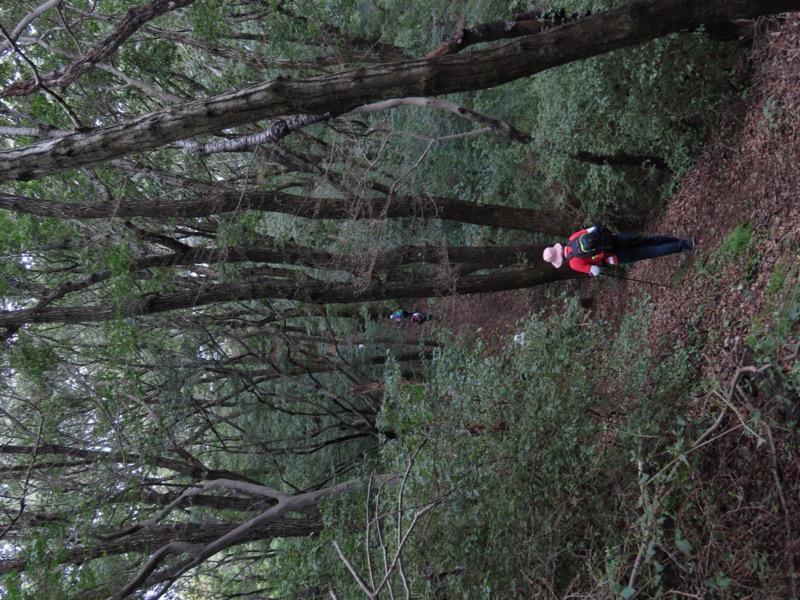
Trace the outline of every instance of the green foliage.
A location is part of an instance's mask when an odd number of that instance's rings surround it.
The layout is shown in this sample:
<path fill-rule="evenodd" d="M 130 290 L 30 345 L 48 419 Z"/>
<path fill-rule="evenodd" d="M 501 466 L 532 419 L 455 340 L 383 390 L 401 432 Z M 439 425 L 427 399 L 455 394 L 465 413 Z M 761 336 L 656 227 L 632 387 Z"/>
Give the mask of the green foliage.
<path fill-rule="evenodd" d="M 767 285 L 767 301 L 761 313 L 754 319 L 748 339 L 748 345 L 753 348 L 767 361 L 780 361 L 781 355 L 790 353 L 792 345 L 796 339 L 800 317 L 800 283 L 791 277 L 794 266 L 793 261 L 783 257 L 777 264 Z M 789 387 L 800 385 L 800 377 L 795 376 L 795 382 Z"/>
<path fill-rule="evenodd" d="M 59 361 L 59 357 L 51 345 L 35 336 L 31 335 L 26 332 L 21 332 L 17 337 L 9 355 L 9 366 L 18 373 L 21 378 L 30 382 L 42 383 L 46 374 L 56 369 Z"/>
<path fill-rule="evenodd" d="M 702 261 L 697 266 L 698 271 L 704 274 L 712 274 L 717 273 L 728 265 L 733 264 L 743 264 L 744 268 L 743 279 L 748 279 L 755 264 L 757 256 L 751 256 L 746 260 L 746 251 L 753 245 L 754 233 L 751 224 L 743 223 L 733 228 L 713 254 L 704 256 Z"/>
<path fill-rule="evenodd" d="M 173 72 L 179 57 L 179 51 L 176 45 L 165 40 L 154 39 L 139 43 L 124 46 L 120 51 L 120 58 L 133 73 L 150 73 L 164 82 L 169 79 Z"/>
<path fill-rule="evenodd" d="M 668 398 L 675 409 L 678 392 L 693 372 L 691 358 L 681 351 L 670 357 L 652 357 L 637 333 L 648 322 L 645 308 L 626 319 L 616 345 L 608 349 L 605 323 L 588 320 L 576 302 L 566 301 L 562 313 L 533 319 L 525 326 L 525 344 L 490 357 L 481 345 L 450 341 L 437 351 L 423 383 L 406 382 L 395 367 L 388 372 L 389 395 L 381 413 L 381 426 L 399 436 L 382 448 L 387 470 L 399 471 L 423 444 L 406 485 L 409 505 L 420 506 L 437 498 L 444 498 L 405 557 L 407 572 L 450 571 L 463 566 L 464 572 L 436 584 L 424 578 L 415 587 L 427 598 L 439 584 L 464 597 L 482 597 L 491 590 L 529 590 L 529 581 L 550 581 L 557 589 L 577 580 L 591 582 L 592 563 L 576 561 L 570 557 L 593 555 L 621 540 L 618 518 L 636 479 L 626 455 L 653 457 L 662 447 L 659 434 L 672 415 L 660 409 Z M 631 397 L 626 424 L 604 430 L 601 416 L 609 394 L 615 402 Z M 365 541 L 341 523 L 341 511 L 336 511 L 338 527 L 332 538 L 348 544 L 352 554 Z"/>
<path fill-rule="evenodd" d="M 658 200 L 658 195 L 648 202 L 642 198 L 655 183 L 658 187 L 657 173 L 634 167 L 614 167 L 580 164 L 574 158 L 578 150 L 600 155 L 652 155 L 665 159 L 675 177 L 680 177 L 690 164 L 690 158 L 709 129 L 711 104 L 717 100 L 728 79 L 723 67 L 731 59 L 698 34 L 667 37 L 633 48 L 623 50 L 545 72 L 531 81 L 529 91 L 539 99 L 533 103 L 539 108 L 533 133 L 539 147 L 546 185 L 562 187 L 561 202 L 579 198 L 582 210 L 590 216 L 621 216 L 638 206 Z"/>
<path fill-rule="evenodd" d="M 608 222 L 631 220 L 631 214 L 657 210 L 674 182 L 691 166 L 692 158 L 708 132 L 719 104 L 731 85 L 731 65 L 742 57 L 739 49 L 713 42 L 699 32 L 670 36 L 642 45 L 553 69 L 526 80 L 456 97 L 455 101 L 483 113 L 504 119 L 516 128 L 532 135 L 534 142 L 527 146 L 507 141 L 495 133 L 438 144 L 430 150 L 421 168 L 408 183 L 414 187 L 424 186 L 431 193 L 478 199 L 484 202 L 530 207 L 552 206 L 553 202 L 580 213 L 580 220 L 602 219 Z M 396 129 L 441 136 L 474 128 L 449 115 L 429 115 L 419 110 L 395 111 L 392 117 Z M 578 151 L 600 156 L 654 156 L 664 160 L 670 171 L 660 171 L 653 167 L 594 165 L 577 159 Z M 399 172 L 420 158 L 426 142 L 407 140 L 397 154 L 401 160 Z M 572 2 L 565 8 L 577 12 L 607 8 L 610 3 Z M 383 155 L 390 165 L 392 154 Z M 482 22 L 471 18 L 468 24 Z"/>
<path fill-rule="evenodd" d="M 218 39 L 223 33 L 227 31 L 228 24 L 226 7 L 227 5 L 224 0 L 210 0 L 192 6 L 188 12 L 190 22 L 195 33 L 202 37 L 214 40 Z"/>
<path fill-rule="evenodd" d="M 776 124 L 779 118 L 782 118 L 782 114 L 785 110 L 785 107 L 775 105 L 775 101 L 773 96 L 769 96 L 764 102 L 764 106 L 762 110 L 763 118 L 760 123 L 760 126 L 771 132 L 778 126 Z"/>
<path fill-rule="evenodd" d="M 725 238 L 719 248 L 718 253 L 728 260 L 734 260 L 748 247 L 753 243 L 753 231 L 752 226 L 748 223 L 744 223 L 736 226 Z"/>

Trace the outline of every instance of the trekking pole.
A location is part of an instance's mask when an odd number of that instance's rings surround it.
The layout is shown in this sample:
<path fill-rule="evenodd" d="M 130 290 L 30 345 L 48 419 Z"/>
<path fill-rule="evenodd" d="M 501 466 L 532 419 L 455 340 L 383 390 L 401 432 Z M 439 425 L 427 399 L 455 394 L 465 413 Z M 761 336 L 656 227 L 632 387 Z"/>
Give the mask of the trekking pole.
<path fill-rule="evenodd" d="M 673 287 L 671 285 L 659 283 L 638 279 L 627 277 L 621 275 L 617 275 L 610 273 L 600 273 L 606 276 L 624 280 L 629 281 L 657 286 L 662 287 L 669 288 Z"/>

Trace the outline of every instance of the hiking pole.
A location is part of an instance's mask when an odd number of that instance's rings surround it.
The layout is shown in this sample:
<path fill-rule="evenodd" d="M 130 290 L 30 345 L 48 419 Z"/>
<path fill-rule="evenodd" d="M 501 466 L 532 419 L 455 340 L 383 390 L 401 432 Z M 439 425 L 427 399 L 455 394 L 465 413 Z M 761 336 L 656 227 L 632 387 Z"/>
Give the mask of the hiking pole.
<path fill-rule="evenodd" d="M 669 288 L 673 287 L 671 285 L 659 283 L 628 277 L 623 276 L 605 272 L 601 272 L 601 275 L 614 278 L 646 284 L 662 287 Z"/>

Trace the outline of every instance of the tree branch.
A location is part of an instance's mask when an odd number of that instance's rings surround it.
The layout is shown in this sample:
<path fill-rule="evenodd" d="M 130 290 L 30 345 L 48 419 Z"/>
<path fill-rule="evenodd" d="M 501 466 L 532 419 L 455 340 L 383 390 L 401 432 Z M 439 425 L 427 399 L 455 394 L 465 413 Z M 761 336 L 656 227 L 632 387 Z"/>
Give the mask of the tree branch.
<path fill-rule="evenodd" d="M 196 153 L 202 156 L 212 154 L 226 152 L 240 152 L 257 145 L 277 142 L 299 129 L 335 118 L 337 114 L 330 112 L 319 115 L 297 115 L 277 120 L 268 130 L 255 134 L 224 141 L 205 143 L 183 140 L 174 143 L 185 150 Z M 446 100 L 416 97 L 411 97 L 384 101 L 362 106 L 338 115 L 342 118 L 359 115 L 366 115 L 403 106 L 413 106 L 447 111 L 472 122 L 484 125 L 502 134 L 510 140 L 526 144 L 533 140 L 530 136 L 516 129 L 508 123 L 498 118 L 479 113 Z"/>
<path fill-rule="evenodd" d="M 129 10 L 124 18 L 113 32 L 91 50 L 82 58 L 74 62 L 67 68 L 47 75 L 40 79 L 28 80 L 15 83 L 0 93 L 0 98 L 8 96 L 22 96 L 30 94 L 42 87 L 48 87 L 57 86 L 63 89 L 78 79 L 81 75 L 100 62 L 104 61 L 112 54 L 140 28 L 149 21 L 171 11 L 188 6 L 196 0 L 153 0 L 149 3 L 144 4 Z"/>
<path fill-rule="evenodd" d="M 519 131 L 504 120 L 477 112 L 446 100 L 422 97 L 406 97 L 378 102 L 362 106 L 342 115 L 342 119 L 354 115 L 364 115 L 395 108 L 401 106 L 412 106 L 446 111 L 468 120 L 488 127 L 502 134 L 510 140 L 525 144 L 531 143 L 532 139 L 529 135 Z"/>
<path fill-rule="evenodd" d="M 26 14 L 14 28 L 7 37 L 5 44 L 0 44 L 0 55 L 12 49 L 13 45 L 29 25 L 37 18 L 50 9 L 58 6 L 64 0 L 47 0 L 43 4 Z"/>
<path fill-rule="evenodd" d="M 412 96 L 432 96 L 489 88 L 571 62 L 646 42 L 677 31 L 694 28 L 714 18 L 735 19 L 800 9 L 800 0 L 638 0 L 619 7 L 525 37 L 496 48 L 426 60 L 406 61 L 301 79 L 280 78 L 232 92 L 159 110 L 124 122 L 0 152 L 0 180 L 30 180 L 72 168 L 93 164 L 135 153 L 143 153 L 184 139 L 287 114 L 317 114 L 350 110 L 354 107 L 388 99 Z"/>
<path fill-rule="evenodd" d="M 62 98 L 45 83 L 40 75 L 36 66 L 19 47 L 6 31 L 0 23 L 0 32 L 12 48 L 29 66 L 34 74 L 33 83 L 33 89 L 40 89 L 53 98 L 59 106 L 63 109 L 78 131 L 82 131 L 86 129 L 82 124 L 78 117 Z M 3 98 L 2 93 L 0 93 L 0 98 Z"/>
<path fill-rule="evenodd" d="M 163 596 L 177 579 L 218 552 L 236 544 L 251 530 L 271 521 L 279 519 L 289 513 L 299 511 L 317 504 L 328 497 L 337 496 L 358 488 L 363 482 L 359 479 L 353 479 L 319 490 L 293 495 L 289 495 L 276 489 L 263 486 L 246 486 L 247 490 L 253 493 L 259 493 L 259 489 L 263 490 L 263 494 L 277 499 L 279 503 L 200 549 L 193 545 L 189 548 L 182 548 L 169 544 L 155 553 L 146 564 L 147 573 L 143 570 L 114 596 L 114 600 L 120 600 L 130 595 L 144 583 L 149 575 L 167 555 L 179 551 L 184 553 L 189 552 L 193 558 L 170 576 L 166 584 L 154 599 Z M 399 483 L 399 476 L 392 474 L 376 476 L 376 480 L 384 484 Z M 239 486 L 239 482 L 209 482 L 218 485 L 234 485 Z"/>

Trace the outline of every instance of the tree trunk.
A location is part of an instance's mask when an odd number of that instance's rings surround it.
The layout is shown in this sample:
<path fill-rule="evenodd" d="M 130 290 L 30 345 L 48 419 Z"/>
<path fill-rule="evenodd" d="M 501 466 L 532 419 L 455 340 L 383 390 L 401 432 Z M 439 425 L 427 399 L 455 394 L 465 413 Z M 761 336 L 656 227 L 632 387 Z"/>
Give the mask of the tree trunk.
<path fill-rule="evenodd" d="M 423 298 L 444 295 L 493 292 L 532 287 L 567 279 L 578 278 L 580 274 L 568 268 L 555 269 L 546 262 L 532 267 L 500 270 L 489 274 L 453 278 L 445 274 L 411 274 L 399 281 L 381 281 L 375 278 L 360 289 L 351 284 L 311 280 L 294 281 L 279 279 L 209 285 L 193 290 L 162 294 L 150 294 L 124 303 L 111 305 L 50 307 L 4 311 L 0 312 L 0 326 L 12 331 L 28 323 L 80 323 L 106 321 L 114 319 L 148 315 L 175 310 L 194 308 L 215 303 L 264 299 L 284 299 L 321 304 L 345 304 L 381 300 Z"/>
<path fill-rule="evenodd" d="M 448 247 L 407 245 L 388 249 L 373 255 L 342 255 L 316 250 L 307 246 L 286 245 L 278 249 L 262 247 L 193 248 L 184 246 L 172 254 L 157 254 L 141 257 L 132 262 L 127 269 L 129 273 L 142 272 L 152 268 L 191 267 L 198 268 L 202 265 L 231 264 L 238 263 L 295 265 L 309 268 L 346 273 L 356 277 L 363 273 L 384 273 L 385 277 L 400 281 L 407 281 L 416 276 L 401 267 L 418 264 L 439 265 L 458 265 L 457 273 L 464 274 L 486 269 L 508 267 L 522 262 L 531 263 L 540 260 L 544 246 Z M 108 280 L 114 276 L 113 270 L 97 271 L 80 279 L 74 279 L 60 286 L 40 295 L 40 302 L 34 310 L 40 312 L 45 306 L 60 300 L 70 294 L 86 290 Z M 263 276 L 251 270 L 252 278 Z M 285 272 L 290 276 L 296 276 L 296 272 Z M 267 275 L 274 275 L 274 271 L 267 271 Z"/>
<path fill-rule="evenodd" d="M 49 455 L 64 456 L 74 459 L 83 459 L 78 465 L 87 464 L 87 461 L 102 461 L 134 466 L 143 464 L 171 470 L 197 480 L 208 479 L 229 479 L 253 483 L 257 482 L 234 472 L 222 469 L 208 469 L 198 461 L 189 463 L 166 457 L 156 457 L 148 458 L 132 452 L 114 452 L 54 444 L 40 444 L 36 446 L 16 446 L 8 444 L 0 445 L 0 454 L 26 456 L 42 456 Z"/>
<path fill-rule="evenodd" d="M 64 219 L 127 218 L 142 216 L 152 218 L 179 218 L 202 217 L 230 212 L 253 210 L 284 213 L 310 219 L 340 219 L 435 218 L 463 223 L 565 236 L 572 232 L 574 223 L 562 215 L 548 213 L 544 211 L 478 203 L 449 198 L 416 197 L 366 198 L 353 197 L 341 199 L 308 197 L 270 191 L 251 190 L 243 192 L 226 192 L 178 201 L 127 201 L 66 203 L 0 193 L 0 208 L 18 212 Z"/>
<path fill-rule="evenodd" d="M 346 111 L 371 102 L 406 96 L 433 96 L 492 87 L 574 61 L 649 41 L 676 31 L 695 28 L 707 21 L 745 18 L 800 9 L 800 0 L 639 0 L 615 9 L 541 32 L 493 49 L 426 60 L 407 61 L 304 79 L 280 78 L 241 90 L 160 110 L 129 121 L 5 151 L 0 154 L 0 181 L 35 179 L 71 168 L 94 164 L 113 158 L 152 150 L 178 140 L 258 121 L 298 113 L 319 113 Z"/>
<path fill-rule="evenodd" d="M 664 171 L 670 171 L 669 167 L 664 159 L 658 156 L 621 153 L 610 155 L 597 154 L 585 151 L 578 151 L 574 157 L 580 161 L 602 166 L 616 166 L 651 167 Z"/>
<path fill-rule="evenodd" d="M 59 565 L 80 563 L 107 556 L 114 556 L 131 552 L 149 553 L 172 542 L 181 542 L 201 546 L 209 544 L 234 531 L 241 523 L 207 524 L 198 524 L 189 523 L 177 525 L 161 525 L 141 530 L 135 534 L 121 539 L 98 544 L 67 548 L 59 557 Z M 306 537 L 319 534 L 323 529 L 323 522 L 320 518 L 287 519 L 283 518 L 264 523 L 242 534 L 237 540 L 237 544 L 266 539 L 282 537 Z M 0 560 L 0 575 L 25 570 L 29 560 L 24 557 L 11 559 Z"/>

